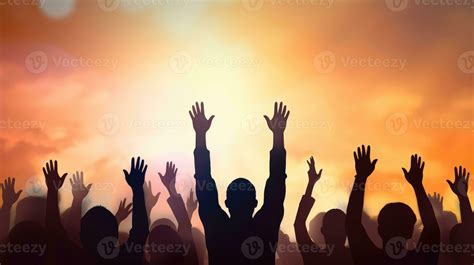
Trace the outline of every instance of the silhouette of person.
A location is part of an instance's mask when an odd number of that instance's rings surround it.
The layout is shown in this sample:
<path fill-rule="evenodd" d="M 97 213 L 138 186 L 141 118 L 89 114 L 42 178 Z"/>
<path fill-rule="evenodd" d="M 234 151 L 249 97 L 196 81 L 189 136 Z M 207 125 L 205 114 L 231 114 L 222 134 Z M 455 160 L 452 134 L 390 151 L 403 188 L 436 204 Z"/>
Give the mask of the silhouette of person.
<path fill-rule="evenodd" d="M 470 174 L 466 169 L 461 166 L 458 168 L 454 167 L 455 176 L 454 183 L 449 180 L 446 180 L 454 194 L 458 197 L 460 208 L 462 223 L 454 225 L 450 233 L 450 243 L 456 247 L 461 247 L 464 251 L 455 251 L 451 256 L 455 263 L 461 265 L 469 265 L 474 264 L 474 254 L 472 247 L 468 249 L 464 246 L 474 246 L 474 216 L 468 195 L 468 190 Z"/>
<path fill-rule="evenodd" d="M 422 183 L 424 164 L 418 155 L 411 156 L 411 167 L 409 171 L 403 168 L 406 180 L 410 183 L 415 192 L 422 221 L 424 227 L 419 240 L 419 251 L 407 249 L 406 243 L 412 236 L 417 217 L 408 205 L 401 203 L 390 203 L 384 206 L 378 215 L 378 230 L 383 242 L 383 249 L 377 248 L 370 239 L 361 222 L 363 208 L 366 180 L 374 171 L 377 160 L 372 161 L 370 157 L 370 147 L 361 146 L 354 153 L 356 172 L 355 179 L 348 206 L 346 221 L 346 228 L 354 264 L 372 265 L 370 264 L 437 264 L 440 251 L 433 251 L 432 246 L 440 244 L 440 232 L 434 211 Z"/>
<path fill-rule="evenodd" d="M 277 254 L 278 258 L 276 261 L 276 265 L 301 265 L 303 264 L 303 260 L 298 250 L 298 244 L 294 242 L 291 241 L 288 234 L 285 234 L 281 229 L 279 233 L 278 247 Z"/>
<path fill-rule="evenodd" d="M 47 237 L 45 228 L 37 222 L 29 221 L 23 221 L 14 226 L 10 231 L 8 238 L 8 245 L 12 246 L 16 249 L 19 245 L 22 250 L 25 245 L 32 248 L 28 251 L 6 251 L 2 264 L 10 265 L 31 264 L 39 265 L 46 264 L 46 256 L 45 254 L 47 246 Z"/>
<path fill-rule="evenodd" d="M 99 264 L 142 264 L 143 260 L 143 251 L 145 242 L 148 235 L 148 220 L 146 211 L 143 187 L 147 167 L 139 157 L 136 163 L 133 157 L 130 173 L 124 169 L 125 178 L 133 193 L 133 202 L 132 227 L 128 241 L 126 246 L 118 246 L 117 242 L 118 232 L 118 224 L 115 216 L 105 208 L 100 206 L 90 209 L 81 220 L 80 235 L 81 242 L 84 249 L 83 251 L 73 244 L 68 237 L 60 220 L 58 202 L 58 192 L 65 180 L 67 173 L 59 177 L 57 161 L 50 161 L 43 170 L 45 177 L 48 190 L 46 213 L 46 229 L 48 237 L 47 264 L 82 264 L 86 263 Z M 134 246 L 133 248 L 127 248 L 127 246 Z"/>
<path fill-rule="evenodd" d="M 274 115 L 271 120 L 264 115 L 268 125 L 273 134 L 273 148 L 270 153 L 270 176 L 267 180 L 265 190 L 263 207 L 253 216 L 257 204 L 255 187 L 249 180 L 242 178 L 235 179 L 227 188 L 227 197 L 225 204 L 230 213 L 230 218 L 219 205 L 216 183 L 211 175 L 210 154 L 206 145 L 206 133 L 210 127 L 214 117 L 206 118 L 203 104 L 196 104 L 189 113 L 191 117 L 196 136 L 196 147 L 194 151 L 195 165 L 196 192 L 199 203 L 199 215 L 204 227 L 210 265 L 231 264 L 275 264 L 275 254 L 279 231 L 284 212 L 284 207 L 286 171 L 286 151 L 284 147 L 284 132 L 289 114 L 283 103 L 275 103 L 274 110 Z"/>
<path fill-rule="evenodd" d="M 196 251 L 198 256 L 199 264 L 202 265 L 208 265 L 208 255 L 206 245 L 205 237 L 204 233 L 199 229 L 194 227 L 192 229 L 193 238 L 196 246 Z"/>
<path fill-rule="evenodd" d="M 345 247 L 346 238 L 345 223 L 345 213 L 338 209 L 333 209 L 327 212 L 324 216 L 322 222 L 321 232 L 324 238 L 325 243 L 324 248 L 319 247 L 311 238 L 306 227 L 306 221 L 311 210 L 314 204 L 315 200 L 311 195 L 315 184 L 321 178 L 322 172 L 322 168 L 317 174 L 315 167 L 315 162 L 313 156 L 307 162 L 309 166 L 308 175 L 309 179 L 305 193 L 301 199 L 294 225 L 297 242 L 304 261 L 304 265 L 317 264 L 352 264 L 352 259 L 349 249 Z"/>
<path fill-rule="evenodd" d="M 178 231 L 173 230 L 172 228 L 166 225 L 159 225 L 150 232 L 148 243 L 152 245 L 150 256 L 150 264 L 174 264 L 178 265 L 182 264 L 191 265 L 198 265 L 199 263 L 193 238 L 192 231 L 192 226 L 183 200 L 180 194 L 179 195 L 175 188 L 177 170 L 178 170 L 172 162 L 167 162 L 165 175 L 159 173 L 160 179 L 168 191 L 170 196 L 167 201 L 178 222 Z"/>
<path fill-rule="evenodd" d="M 46 198 L 34 196 L 29 196 L 31 197 L 26 197 L 22 199 L 17 203 L 16 212 L 14 219 L 14 225 L 24 221 L 33 221 L 40 224 L 44 227 L 45 226 L 46 212 Z"/>
<path fill-rule="evenodd" d="M 11 211 L 13 206 L 18 200 L 22 192 L 22 190 L 15 192 L 15 178 L 8 177 L 4 182 L 5 183 L 0 183 L 0 187 L 2 192 L 2 206 L 0 210 L 0 244 L 6 241 L 8 233 L 9 233 L 10 225 Z"/>

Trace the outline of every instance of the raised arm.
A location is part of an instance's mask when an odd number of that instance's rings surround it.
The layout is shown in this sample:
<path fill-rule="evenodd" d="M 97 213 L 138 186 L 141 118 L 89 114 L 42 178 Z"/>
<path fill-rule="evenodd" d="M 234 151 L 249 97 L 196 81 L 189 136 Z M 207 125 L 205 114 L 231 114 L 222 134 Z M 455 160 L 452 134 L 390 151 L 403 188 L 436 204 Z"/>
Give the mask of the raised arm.
<path fill-rule="evenodd" d="M 139 156 L 135 163 L 135 158 L 132 158 L 131 163 L 131 167 L 130 172 L 123 170 L 126 180 L 128 184 L 132 190 L 133 196 L 132 227 L 130 231 L 130 236 L 128 242 L 140 245 L 144 245 L 148 236 L 149 231 L 148 216 L 146 209 L 145 202 L 145 198 L 143 186 L 147 168 L 143 159 L 142 161 Z M 141 253 L 133 253 L 139 256 Z"/>
<path fill-rule="evenodd" d="M 156 195 L 153 194 L 151 181 L 148 181 L 148 185 L 146 182 L 145 185 L 144 189 L 145 195 L 145 202 L 148 216 L 149 224 L 151 224 L 151 212 L 158 202 L 158 201 L 161 194 L 159 191 Z"/>
<path fill-rule="evenodd" d="M 118 210 L 117 211 L 115 215 L 115 217 L 117 221 L 118 226 L 129 216 L 132 211 L 132 203 L 126 204 L 126 198 L 124 198 L 124 199 L 120 201 Z"/>
<path fill-rule="evenodd" d="M 370 263 L 369 258 L 379 250 L 370 239 L 365 229 L 362 224 L 362 217 L 365 191 L 365 187 L 368 177 L 372 174 L 375 169 L 376 164 L 378 160 L 376 159 L 372 161 L 370 157 L 371 150 L 369 145 L 366 150 L 365 146 L 361 147 L 358 147 L 357 152 L 353 153 L 355 162 L 356 174 L 354 184 L 349 199 L 346 220 L 346 227 L 348 239 L 351 250 L 352 256 L 354 260 L 354 264 L 366 264 Z"/>
<path fill-rule="evenodd" d="M 198 202 L 194 195 L 194 193 L 192 189 L 190 190 L 189 196 L 186 202 L 186 206 L 187 212 L 188 215 L 190 220 L 192 220 L 192 217 L 194 213 L 198 206 Z"/>
<path fill-rule="evenodd" d="M 321 178 L 322 168 L 317 174 L 315 167 L 315 162 L 312 156 L 309 161 L 307 161 L 309 167 L 308 174 L 308 182 L 305 194 L 301 198 L 297 213 L 296 219 L 294 225 L 296 238 L 299 248 L 305 247 L 307 250 L 308 246 L 315 244 L 309 235 L 306 224 L 307 219 L 310 212 L 314 204 L 315 200 L 312 196 L 312 192 L 315 184 Z"/>
<path fill-rule="evenodd" d="M 433 195 L 428 194 L 428 197 L 433 208 L 436 216 L 437 218 L 443 215 L 443 205 L 444 197 L 443 197 L 438 193 L 435 192 Z"/>
<path fill-rule="evenodd" d="M 13 204 L 17 202 L 22 192 L 22 190 L 15 192 L 15 178 L 8 177 L 4 182 L 0 184 L 1 189 L 2 193 L 2 200 L 3 204 L 0 210 L 0 243 L 4 242 L 8 236 L 10 224 L 11 211 Z"/>
<path fill-rule="evenodd" d="M 284 145 L 284 132 L 286 128 L 288 118 L 290 113 L 285 105 L 281 102 L 274 104 L 274 113 L 272 119 L 265 115 L 264 116 L 268 126 L 273 135 L 273 147 L 270 153 L 270 175 L 266 182 L 263 205 L 261 209 L 256 215 L 256 217 L 261 217 L 265 220 L 270 221 L 269 225 L 279 225 L 283 217 L 284 209 L 284 205 L 283 205 L 286 193 L 286 186 L 285 182 L 286 178 L 286 151 Z"/>
<path fill-rule="evenodd" d="M 454 168 L 455 176 L 454 183 L 447 179 L 447 181 L 451 189 L 457 196 L 460 204 L 460 210 L 461 214 L 462 222 L 466 222 L 473 221 L 473 217 L 474 217 L 468 195 L 468 188 L 470 173 L 465 171 L 467 170 L 461 166 L 459 166 L 459 171 L 456 167 Z"/>
<path fill-rule="evenodd" d="M 187 262 L 186 264 L 199 264 L 195 245 L 192 234 L 192 226 L 183 200 L 180 194 L 177 193 L 175 185 L 176 183 L 176 175 L 178 170 L 172 162 L 167 162 L 165 174 L 158 173 L 162 182 L 167 189 L 169 193 L 168 203 L 174 215 L 178 222 L 178 233 L 182 239 L 190 248 L 190 252 L 185 258 Z"/>
<path fill-rule="evenodd" d="M 204 104 L 200 104 L 196 103 L 189 112 L 196 135 L 196 146 L 194 152 L 195 169 L 196 189 L 196 193 L 199 203 L 199 214 L 205 228 L 210 226 L 217 219 L 227 216 L 220 206 L 218 200 L 218 194 L 216 184 L 211 175 L 210 153 L 209 152 L 206 145 L 206 134 L 210 127 L 214 118 L 213 114 L 208 120 L 205 115 Z"/>
<path fill-rule="evenodd" d="M 84 176 L 83 172 L 76 172 L 76 174 L 73 174 L 73 179 L 69 178 L 73 197 L 70 216 L 68 221 L 72 230 L 74 238 L 78 238 L 80 233 L 80 226 L 82 209 L 82 205 L 83 201 L 88 194 L 93 184 L 90 184 L 86 187 L 84 184 Z"/>
<path fill-rule="evenodd" d="M 423 224 L 423 230 L 420 237 L 419 244 L 426 245 L 424 244 L 432 245 L 439 244 L 440 240 L 440 231 L 436 217 L 432 206 L 422 183 L 423 179 L 423 172 L 425 164 L 419 156 L 415 154 L 411 156 L 411 164 L 409 172 L 404 168 L 402 168 L 406 179 L 414 189 L 416 195 L 418 207 L 420 212 L 420 216 Z"/>

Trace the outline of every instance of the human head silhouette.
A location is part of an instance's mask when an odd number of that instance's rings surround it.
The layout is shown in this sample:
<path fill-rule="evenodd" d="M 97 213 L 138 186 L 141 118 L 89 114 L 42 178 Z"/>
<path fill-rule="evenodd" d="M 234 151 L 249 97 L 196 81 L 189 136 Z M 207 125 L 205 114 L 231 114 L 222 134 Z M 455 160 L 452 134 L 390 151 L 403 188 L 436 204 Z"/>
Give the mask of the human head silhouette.
<path fill-rule="evenodd" d="M 160 218 L 155 221 L 154 221 L 150 227 L 150 230 L 152 230 L 156 227 L 160 225 L 166 225 L 170 227 L 174 230 L 177 231 L 177 228 L 175 223 L 171 220 L 167 218 Z"/>
<path fill-rule="evenodd" d="M 44 225 L 45 216 L 46 210 L 46 198 L 42 197 L 37 197 L 31 196 L 23 199 L 19 201 L 16 208 L 16 212 L 14 224 L 17 224 L 24 221 L 33 221 L 38 223 Z"/>
<path fill-rule="evenodd" d="M 150 264 L 182 264 L 184 258 L 184 254 L 176 251 L 169 251 L 169 247 L 182 246 L 183 242 L 178 233 L 174 229 L 167 225 L 159 225 L 154 228 L 151 231 L 148 238 L 148 244 L 151 245 L 150 250 Z"/>
<path fill-rule="evenodd" d="M 387 242 L 396 237 L 401 237 L 408 240 L 412 237 L 416 220 L 416 216 L 412 209 L 407 205 L 403 203 L 389 203 L 383 207 L 378 216 L 378 232 L 385 246 Z"/>
<path fill-rule="evenodd" d="M 345 222 L 346 214 L 342 210 L 338 209 L 332 209 L 325 214 L 323 220 L 321 229 L 321 233 L 323 234 L 326 244 L 331 246 L 344 247 L 346 240 L 347 235 L 345 228 Z"/>
<path fill-rule="evenodd" d="M 247 220 L 252 218 L 255 209 L 258 203 L 256 199 L 256 193 L 254 185 L 248 180 L 243 178 L 238 178 L 231 182 L 227 188 L 227 198 L 225 202 L 226 207 L 228 208 L 232 219 L 239 220 Z"/>
<path fill-rule="evenodd" d="M 309 224 L 308 232 L 310 236 L 315 243 L 319 245 L 323 245 L 324 243 L 324 237 L 321 232 L 321 229 L 324 216 L 327 212 L 318 212 L 311 220 Z"/>
<path fill-rule="evenodd" d="M 47 241 L 47 236 L 46 231 L 43 226 L 36 222 L 30 221 L 23 221 L 14 226 L 11 230 L 8 237 L 8 242 L 13 245 L 26 245 L 30 246 L 32 245 L 39 246 L 46 249 Z M 6 257 L 6 264 L 46 264 L 46 255 L 44 252 L 41 256 L 40 252 L 35 253 L 33 252 L 23 252 L 21 253 L 9 252 Z"/>
<path fill-rule="evenodd" d="M 84 248 L 91 254 L 98 254 L 98 245 L 100 242 L 102 240 L 109 237 L 118 238 L 118 225 L 117 221 L 115 217 L 110 211 L 105 208 L 101 206 L 97 206 L 92 208 L 82 217 L 81 222 L 81 227 L 80 234 L 81 242 Z"/>

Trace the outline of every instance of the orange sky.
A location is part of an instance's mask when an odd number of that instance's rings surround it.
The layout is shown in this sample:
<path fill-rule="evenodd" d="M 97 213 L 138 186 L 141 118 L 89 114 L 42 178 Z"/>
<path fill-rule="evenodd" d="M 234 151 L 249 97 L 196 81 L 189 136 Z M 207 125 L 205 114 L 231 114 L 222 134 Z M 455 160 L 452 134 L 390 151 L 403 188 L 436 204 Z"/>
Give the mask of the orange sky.
<path fill-rule="evenodd" d="M 0 178 L 15 176 L 25 195 L 41 195 L 42 191 L 34 190 L 31 183 L 42 182 L 41 167 L 49 157 L 60 160 L 60 169 L 71 173 L 83 169 L 88 182 L 95 183 L 86 203 L 86 209 L 101 204 L 115 212 L 119 198 L 132 196 L 123 178 L 122 168 L 128 167 L 130 156 L 141 155 L 149 164 L 148 178 L 154 182 L 154 189 L 163 191 L 159 206 L 153 213 L 153 217 L 172 216 L 165 201 L 167 194 L 157 175 L 167 160 L 174 160 L 179 168 L 178 190 L 185 193 L 193 186 L 193 132 L 187 111 L 195 100 L 205 101 L 207 112 L 217 115 L 207 139 L 212 157 L 213 174 L 217 181 L 223 203 L 225 188 L 234 178 L 244 176 L 256 184 L 260 201 L 268 171 L 268 152 L 271 147 L 271 135 L 264 125 L 263 114 L 270 114 L 274 100 L 284 101 L 291 110 L 290 123 L 286 135 L 288 158 L 288 188 L 283 229 L 290 234 L 298 203 L 307 182 L 305 159 L 314 154 L 318 168 L 324 168 L 323 180 L 315 186 L 316 203 L 311 215 L 333 208 L 345 209 L 354 173 L 352 152 L 359 144 L 371 144 L 375 157 L 379 159 L 376 171 L 369 181 L 365 210 L 374 216 L 387 201 L 404 201 L 416 209 L 414 193 L 403 178 L 401 166 L 409 167 L 409 156 L 417 151 L 426 161 L 424 186 L 431 193 L 436 191 L 445 195 L 445 208 L 457 212 L 456 201 L 444 179 L 453 177 L 453 166 L 462 164 L 472 171 L 474 167 L 473 62 L 473 12 L 470 7 L 421 5 L 412 0 L 398 12 L 386 1 L 249 0 L 237 1 L 148 1 L 116 0 L 108 7 L 94 0 L 47 0 L 41 8 L 36 5 L 19 5 L 13 0 L 0 7 Z M 65 184 L 61 205 L 63 211 L 71 202 L 69 183 Z M 199 226 L 196 215 L 193 220 Z"/>

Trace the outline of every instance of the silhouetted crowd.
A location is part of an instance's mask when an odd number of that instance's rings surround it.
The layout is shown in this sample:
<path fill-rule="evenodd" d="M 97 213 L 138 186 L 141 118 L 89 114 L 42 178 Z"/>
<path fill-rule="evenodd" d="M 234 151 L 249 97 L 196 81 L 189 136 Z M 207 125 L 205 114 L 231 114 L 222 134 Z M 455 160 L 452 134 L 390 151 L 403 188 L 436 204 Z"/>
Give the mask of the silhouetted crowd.
<path fill-rule="evenodd" d="M 227 188 L 225 204 L 229 214 L 219 205 L 217 185 L 211 174 L 211 161 L 206 142 L 206 135 L 215 116 L 206 117 L 203 103 L 196 103 L 189 112 L 196 135 L 195 156 L 195 193 L 191 190 L 186 203 L 176 189 L 177 168 L 173 162 L 167 162 L 165 174 L 158 174 L 169 194 L 167 202 L 178 223 L 167 219 L 151 220 L 150 213 L 159 200 L 160 193 L 153 194 L 151 181 L 145 181 L 147 166 L 142 158 L 132 158 L 129 170 L 123 170 L 124 177 L 133 194 L 132 202 L 121 200 L 115 214 L 101 206 L 95 206 L 82 215 L 82 205 L 93 184 L 85 185 L 83 173 L 78 171 L 69 179 L 73 197 L 72 205 L 60 215 L 59 193 L 69 175 L 60 173 L 57 161 L 49 161 L 43 168 L 47 190 L 47 197 L 26 197 L 17 203 L 14 218 L 11 214 L 13 205 L 18 201 L 22 191 L 15 191 L 15 178 L 7 178 L 1 185 L 3 206 L 0 211 L 0 264 L 27 265 L 45 264 L 64 265 L 82 264 L 219 265 L 268 265 L 355 264 L 359 265 L 424 264 L 474 264 L 474 219 L 468 195 L 469 173 L 461 166 L 454 168 L 454 181 L 447 180 L 449 186 L 458 199 L 461 216 L 460 222 L 454 213 L 443 210 L 443 197 L 436 193 L 428 195 L 423 184 L 424 161 L 417 155 L 412 155 L 409 168 L 402 168 L 406 180 L 414 190 L 421 221 L 409 206 L 400 202 L 389 203 L 382 208 L 375 221 L 364 212 L 364 200 L 367 180 L 375 170 L 377 159 L 371 160 L 371 146 L 360 146 L 353 154 L 355 162 L 355 177 L 346 212 L 336 208 L 316 215 L 307 225 L 307 220 L 316 199 L 312 197 L 313 189 L 322 176 L 322 169 L 317 171 L 313 156 L 308 161 L 308 182 L 306 190 L 301 198 L 294 224 L 296 242 L 292 242 L 289 236 L 279 229 L 283 218 L 286 189 L 286 152 L 284 142 L 284 133 L 290 112 L 283 103 L 275 103 L 273 117 L 263 116 L 274 138 L 269 160 L 269 176 L 266 182 L 263 204 L 255 214 L 258 204 L 254 185 L 245 178 L 234 179 Z M 197 208 L 205 233 L 192 226 L 190 219 Z M 119 232 L 119 225 L 132 214 L 132 227 L 128 234 Z"/>

